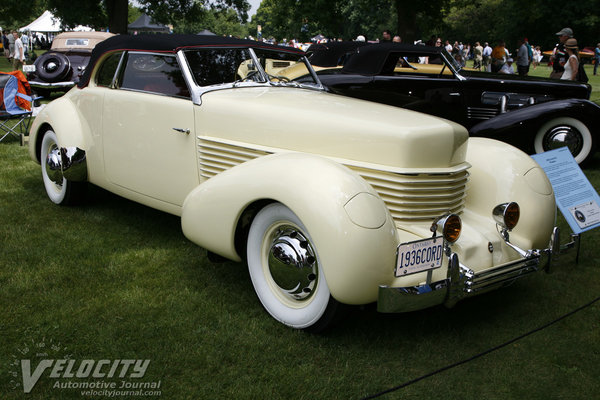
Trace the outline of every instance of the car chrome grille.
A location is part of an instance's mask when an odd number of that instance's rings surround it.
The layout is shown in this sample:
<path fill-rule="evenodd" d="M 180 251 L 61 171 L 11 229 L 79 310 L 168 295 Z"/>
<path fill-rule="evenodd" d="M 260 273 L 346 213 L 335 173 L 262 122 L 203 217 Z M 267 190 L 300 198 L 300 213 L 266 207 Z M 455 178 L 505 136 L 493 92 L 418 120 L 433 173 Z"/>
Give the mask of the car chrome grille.
<path fill-rule="evenodd" d="M 497 116 L 499 112 L 498 108 L 487 108 L 467 107 L 467 117 L 470 119 L 475 119 L 486 120 Z"/>
<path fill-rule="evenodd" d="M 431 173 L 396 173 L 346 164 L 346 166 L 358 174 L 369 183 L 385 202 L 392 216 L 397 223 L 415 222 L 432 220 L 448 212 L 459 213 L 463 210 L 465 201 L 469 174 L 467 166 L 456 171 Z M 232 167 L 259 157 L 271 154 L 269 151 L 253 149 L 203 138 L 199 138 L 198 148 L 199 152 L 199 164 L 201 177 L 208 179 Z"/>
<path fill-rule="evenodd" d="M 469 173 L 466 167 L 456 172 L 442 173 L 427 173 L 409 174 L 395 173 L 354 167 L 350 167 L 367 181 L 379 194 L 386 204 L 396 222 L 415 222 L 432 220 L 448 212 L 459 213 L 463 210 L 466 196 L 467 184 L 469 180 Z"/>

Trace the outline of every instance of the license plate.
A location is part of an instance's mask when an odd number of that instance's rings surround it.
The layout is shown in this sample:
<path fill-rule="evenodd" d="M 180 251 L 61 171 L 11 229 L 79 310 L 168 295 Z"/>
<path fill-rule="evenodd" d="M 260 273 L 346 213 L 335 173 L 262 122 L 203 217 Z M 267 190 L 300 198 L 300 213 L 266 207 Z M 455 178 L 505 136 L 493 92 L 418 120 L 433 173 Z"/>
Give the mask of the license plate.
<path fill-rule="evenodd" d="M 36 69 L 35 65 L 23 65 L 23 72 L 35 72 L 36 70 Z"/>
<path fill-rule="evenodd" d="M 398 247 L 395 274 L 397 277 L 416 273 L 438 268 L 442 266 L 443 250 L 443 238 L 437 237 L 401 244 Z"/>

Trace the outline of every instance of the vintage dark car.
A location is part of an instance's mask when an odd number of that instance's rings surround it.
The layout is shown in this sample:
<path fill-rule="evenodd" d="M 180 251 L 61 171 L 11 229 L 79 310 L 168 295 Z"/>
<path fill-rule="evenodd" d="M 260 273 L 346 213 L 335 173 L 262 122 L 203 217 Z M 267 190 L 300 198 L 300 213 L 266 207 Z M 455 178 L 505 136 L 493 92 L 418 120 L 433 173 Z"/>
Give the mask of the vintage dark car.
<path fill-rule="evenodd" d="M 580 164 L 590 159 L 594 152 L 600 126 L 600 107 L 588 100 L 591 92 L 590 85 L 577 82 L 483 72 L 463 68 L 442 47 L 398 44 L 375 44 L 364 46 L 332 43 L 308 49 L 309 57 L 325 87 L 333 93 L 406 108 L 446 118 L 466 126 L 470 131 L 470 135 L 494 138 L 512 144 L 531 154 L 538 153 L 566 145 Z M 344 65 L 332 66 L 338 59 Z"/>
<path fill-rule="evenodd" d="M 89 61 L 92 51 L 96 44 L 114 35 L 106 32 L 65 32 L 56 36 L 52 42 L 51 50 L 37 58 L 33 64 L 24 66 L 23 70 L 27 73 L 27 79 L 34 90 L 39 94 L 46 97 L 53 91 L 65 91 L 77 84 Z"/>

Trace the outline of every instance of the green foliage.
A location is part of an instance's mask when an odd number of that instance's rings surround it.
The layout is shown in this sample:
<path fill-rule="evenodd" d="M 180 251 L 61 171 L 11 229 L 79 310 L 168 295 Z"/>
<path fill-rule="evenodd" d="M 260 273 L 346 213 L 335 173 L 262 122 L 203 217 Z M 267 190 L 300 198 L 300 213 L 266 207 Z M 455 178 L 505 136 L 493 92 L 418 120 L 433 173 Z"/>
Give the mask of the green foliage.
<path fill-rule="evenodd" d="M 4 0 L 0 2 L 0 26 L 5 31 L 18 29 L 23 26 L 27 25 L 42 14 L 47 9 L 47 0 L 40 0 L 18 1 Z"/>
<path fill-rule="evenodd" d="M 539 0 L 532 0 L 525 2 L 518 0 L 472 0 L 467 1 L 450 1 L 449 12 L 444 21 L 447 27 L 443 35 L 452 40 L 460 40 L 464 42 L 484 41 L 495 42 L 500 39 L 504 39 L 509 47 L 515 45 L 518 38 L 527 37 L 532 44 L 541 45 L 544 50 L 553 48 L 558 39 L 555 33 L 567 26 L 574 30 L 574 35 L 583 46 L 595 46 L 598 40 L 597 34 L 600 27 L 600 16 L 593 10 L 598 10 L 600 6 L 600 0 L 590 0 L 583 2 L 570 2 Z"/>
<path fill-rule="evenodd" d="M 441 11 L 442 0 L 431 0 L 427 2 L 416 3 L 408 0 L 352 0 L 346 1 L 336 0 L 332 1 L 328 0 L 264 0 L 252 21 L 263 26 L 263 36 L 295 38 L 305 41 L 318 34 L 333 38 L 353 39 L 360 35 L 364 35 L 370 40 L 374 40 L 380 37 L 383 30 L 387 29 L 402 36 L 405 41 L 411 41 L 419 37 L 424 25 L 438 16 Z"/>

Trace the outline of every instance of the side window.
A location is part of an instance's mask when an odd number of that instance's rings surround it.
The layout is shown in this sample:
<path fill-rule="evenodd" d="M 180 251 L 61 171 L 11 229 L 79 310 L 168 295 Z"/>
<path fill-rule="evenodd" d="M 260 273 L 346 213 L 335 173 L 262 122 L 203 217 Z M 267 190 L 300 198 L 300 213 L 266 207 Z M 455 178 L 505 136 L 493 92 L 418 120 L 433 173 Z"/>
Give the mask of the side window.
<path fill-rule="evenodd" d="M 182 73 L 175 57 L 176 56 L 129 52 L 126 65 L 120 80 L 120 88 L 154 93 L 171 96 L 189 98 L 190 94 Z"/>
<path fill-rule="evenodd" d="M 112 54 L 105 59 L 102 64 L 99 68 L 96 77 L 96 85 L 104 87 L 111 87 L 114 76 L 119 64 L 121 58 L 122 52 L 118 52 Z"/>

